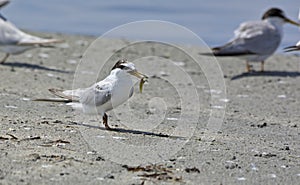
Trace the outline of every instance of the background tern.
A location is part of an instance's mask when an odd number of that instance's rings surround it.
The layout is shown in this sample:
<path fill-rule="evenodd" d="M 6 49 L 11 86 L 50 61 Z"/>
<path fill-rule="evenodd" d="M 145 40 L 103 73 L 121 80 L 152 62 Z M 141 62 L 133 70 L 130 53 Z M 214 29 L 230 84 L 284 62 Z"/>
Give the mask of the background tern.
<path fill-rule="evenodd" d="M 234 31 L 235 37 L 228 43 L 219 47 L 212 48 L 213 55 L 218 56 L 233 56 L 240 57 L 246 60 L 246 67 L 249 73 L 252 69 L 248 62 L 261 62 L 261 71 L 264 71 L 264 60 L 266 59 L 274 53 L 278 47 L 282 39 L 283 35 L 283 23 L 290 23 L 295 25 L 300 26 L 300 24 L 289 19 L 285 15 L 283 11 L 277 8 L 272 8 L 267 11 L 264 14 L 261 21 L 251 21 L 242 23 L 237 30 Z"/>
<path fill-rule="evenodd" d="M 50 39 L 42 38 L 28 34 L 24 32 L 19 29 L 13 24 L 6 19 L 5 17 L 0 14 L 0 51 L 4 52 L 6 54 L 4 58 L 0 61 L 0 63 L 4 63 L 10 55 L 19 54 L 24 52 L 27 50 L 37 47 L 49 47 L 49 44 L 63 42 L 62 40 L 54 39 Z M 0 9 L 4 6 L 9 3 L 9 0 L 0 0 Z"/>

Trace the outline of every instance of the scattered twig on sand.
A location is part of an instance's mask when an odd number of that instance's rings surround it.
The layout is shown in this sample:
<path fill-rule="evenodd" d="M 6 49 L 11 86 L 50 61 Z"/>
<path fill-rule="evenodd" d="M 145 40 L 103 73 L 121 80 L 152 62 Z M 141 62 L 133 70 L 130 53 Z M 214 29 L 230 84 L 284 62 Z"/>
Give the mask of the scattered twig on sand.
<path fill-rule="evenodd" d="M 10 136 L 12 138 L 10 139 L 17 140 L 19 139 L 15 136 L 11 134 L 7 133 L 6 135 Z"/>
<path fill-rule="evenodd" d="M 68 141 L 63 140 L 59 139 L 57 140 L 51 141 L 44 143 L 47 144 L 58 144 L 59 143 L 70 144 L 70 142 Z"/>
<path fill-rule="evenodd" d="M 9 136 L 12 138 L 2 137 L 0 135 L 0 139 L 5 140 L 9 140 L 10 139 L 14 140 L 18 140 L 19 143 L 19 141 L 34 140 L 41 139 L 41 137 L 39 136 L 30 136 L 26 138 L 20 139 L 14 135 L 12 134 L 7 133 L 5 134 Z"/>
<path fill-rule="evenodd" d="M 188 173 L 192 173 L 192 172 L 196 173 L 200 173 L 200 170 L 198 168 L 194 167 L 192 168 L 185 168 L 185 171 Z"/>
<path fill-rule="evenodd" d="M 0 140 L 9 140 L 10 138 L 0 136 Z"/>
<path fill-rule="evenodd" d="M 39 146 L 46 147 L 51 147 L 55 146 L 62 149 L 71 151 L 75 151 L 75 150 L 63 147 L 66 145 L 64 144 L 70 144 L 70 142 L 65 140 L 58 139 L 58 140 L 49 141 L 39 145 Z"/>
<path fill-rule="evenodd" d="M 20 141 L 34 140 L 37 140 L 42 138 L 39 136 L 30 136 L 27 138 L 21 139 Z"/>
<path fill-rule="evenodd" d="M 123 167 L 132 172 L 145 172 L 141 174 L 138 174 L 139 177 L 143 177 L 144 179 L 142 180 L 153 180 L 172 181 L 182 181 L 182 177 L 175 176 L 172 170 L 174 169 L 167 167 L 162 166 L 164 165 L 157 165 L 153 164 L 155 165 L 148 165 L 144 167 L 140 166 L 132 167 L 126 166 L 128 165 L 123 165 Z"/>

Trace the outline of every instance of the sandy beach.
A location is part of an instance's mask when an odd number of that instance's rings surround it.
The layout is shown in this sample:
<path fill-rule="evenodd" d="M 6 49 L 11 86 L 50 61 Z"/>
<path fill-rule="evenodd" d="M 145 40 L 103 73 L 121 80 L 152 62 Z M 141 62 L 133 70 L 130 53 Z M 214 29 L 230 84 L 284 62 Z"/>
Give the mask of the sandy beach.
<path fill-rule="evenodd" d="M 0 95 L 1 99 L 0 114 L 1 123 L 0 138 L 0 184 L 299 184 L 300 176 L 300 62 L 299 55 L 291 55 L 275 54 L 266 61 L 264 73 L 257 72 L 245 73 L 245 62 L 239 59 L 227 58 L 218 58 L 221 73 L 215 74 L 224 77 L 219 82 L 224 81 L 226 90 L 212 89 L 207 74 L 190 57 L 167 45 L 153 43 L 131 44 L 131 41 L 120 39 L 102 39 L 100 45 L 92 44 L 95 38 L 87 36 L 44 33 L 34 33 L 40 36 L 58 38 L 67 41 L 56 48 L 38 48 L 17 56 L 11 56 L 5 64 L 0 65 L 1 79 Z M 105 77 L 114 63 L 121 58 L 133 59 L 139 71 L 149 75 L 149 82 L 144 86 L 143 93 L 139 92 L 137 83 L 133 97 L 126 103 L 109 113 L 109 124 L 116 130 L 112 131 L 105 130 L 100 118 L 86 116 L 61 103 L 37 102 L 30 99 L 55 97 L 48 92 L 49 88 L 69 89 L 88 86 Z M 210 131 L 208 124 L 213 111 L 220 113 L 221 124 L 215 131 Z M 193 46 L 177 46 L 197 57 L 205 48 Z M 117 46 L 130 45 L 122 50 L 116 50 Z M 255 69 L 260 69 L 260 64 L 253 63 Z M 212 103 L 211 99 L 218 100 L 220 104 Z"/>

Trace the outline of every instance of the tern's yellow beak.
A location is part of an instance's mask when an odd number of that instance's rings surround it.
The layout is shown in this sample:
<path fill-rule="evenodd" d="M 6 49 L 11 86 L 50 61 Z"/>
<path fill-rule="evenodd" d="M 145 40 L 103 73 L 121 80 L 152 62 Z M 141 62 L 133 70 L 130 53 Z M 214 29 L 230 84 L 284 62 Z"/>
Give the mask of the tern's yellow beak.
<path fill-rule="evenodd" d="M 149 78 L 147 76 L 141 73 L 136 70 L 131 71 L 127 72 L 130 73 L 132 75 L 138 77 L 136 78 L 144 79 L 142 78 L 146 79 Z"/>
<path fill-rule="evenodd" d="M 294 21 L 287 18 L 285 18 L 285 22 L 298 26 L 300 26 L 300 23 L 298 23 Z"/>
<path fill-rule="evenodd" d="M 139 87 L 141 88 L 139 88 L 141 93 L 142 93 L 143 86 L 145 82 L 147 82 L 148 77 L 145 75 L 141 73 L 136 70 L 132 71 L 129 72 L 129 73 L 134 76 L 137 76 L 135 77 L 142 79 L 140 80 L 140 84 Z"/>

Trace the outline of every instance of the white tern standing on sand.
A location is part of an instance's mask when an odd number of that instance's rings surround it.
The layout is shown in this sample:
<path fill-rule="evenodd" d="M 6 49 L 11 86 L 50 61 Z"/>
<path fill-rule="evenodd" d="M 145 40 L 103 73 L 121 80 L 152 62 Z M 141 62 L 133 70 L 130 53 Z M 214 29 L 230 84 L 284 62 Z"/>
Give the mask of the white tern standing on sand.
<path fill-rule="evenodd" d="M 37 47 L 46 47 L 53 43 L 58 43 L 63 42 L 62 40 L 52 39 L 48 39 L 42 38 L 28 34 L 24 32 L 19 29 L 13 24 L 6 19 L 5 17 L 0 14 L 0 51 L 4 52 L 6 54 L 4 58 L 0 61 L 0 63 L 4 63 L 10 55 L 18 54 L 22 53 L 27 50 Z M 7 0 L 0 0 L 0 8 L 10 2 Z"/>
<path fill-rule="evenodd" d="M 76 109 L 82 110 L 85 114 L 96 115 L 100 114 L 103 119 L 103 123 L 106 129 L 111 129 L 108 124 L 108 117 L 106 112 L 120 105 L 130 98 L 133 94 L 133 89 L 134 81 L 131 76 L 132 75 L 140 79 L 140 91 L 142 91 L 142 87 L 144 83 L 147 79 L 147 76 L 137 71 L 133 63 L 127 62 L 127 60 L 122 59 L 117 62 L 112 69 L 109 75 L 103 80 L 94 84 L 88 88 L 72 90 L 67 90 L 49 89 L 49 91 L 63 99 L 35 99 L 35 101 L 45 101 L 60 102 L 64 102 Z"/>
<path fill-rule="evenodd" d="M 300 24 L 289 19 L 285 15 L 283 11 L 277 8 L 272 8 L 267 11 L 264 14 L 261 21 L 251 21 L 242 23 L 236 31 L 235 29 L 235 37 L 228 43 L 222 46 L 213 48 L 212 47 L 213 55 L 218 56 L 233 56 L 240 57 L 246 60 L 246 64 L 247 70 L 249 73 L 252 69 L 248 62 L 261 62 L 261 71 L 264 71 L 264 60 L 266 59 L 274 53 L 278 47 L 282 39 L 283 35 L 283 23 L 290 23 L 295 25 L 300 26 Z"/>

